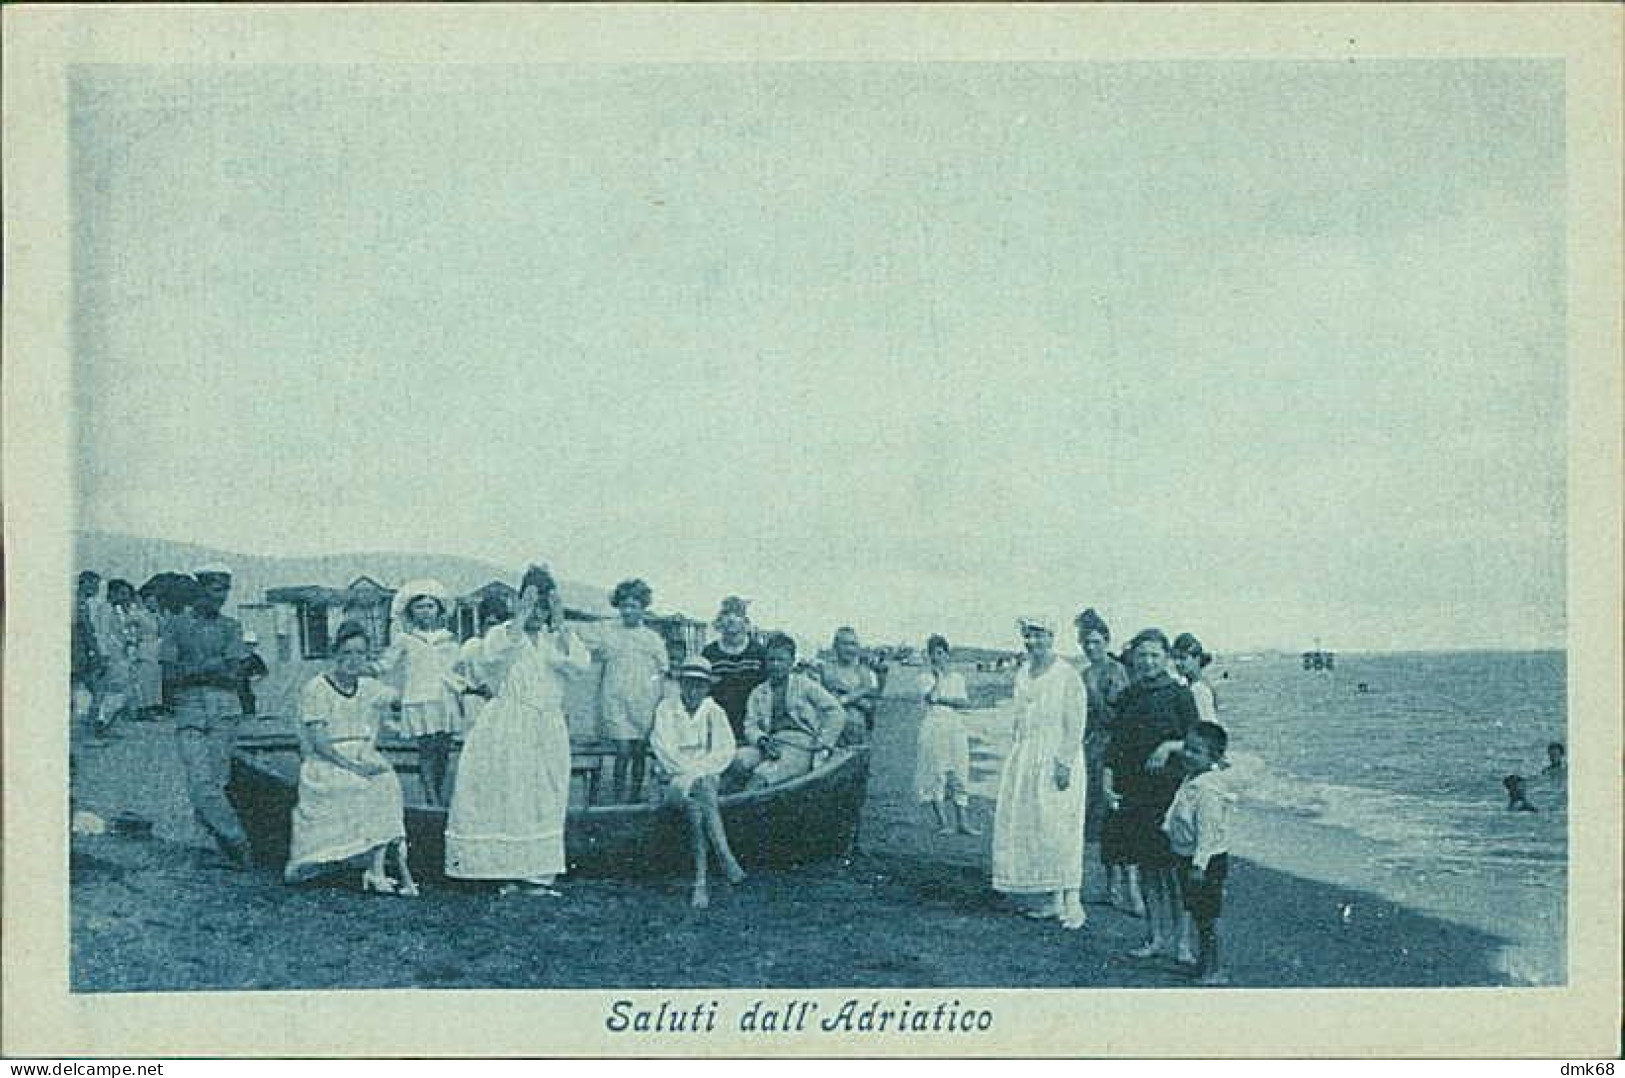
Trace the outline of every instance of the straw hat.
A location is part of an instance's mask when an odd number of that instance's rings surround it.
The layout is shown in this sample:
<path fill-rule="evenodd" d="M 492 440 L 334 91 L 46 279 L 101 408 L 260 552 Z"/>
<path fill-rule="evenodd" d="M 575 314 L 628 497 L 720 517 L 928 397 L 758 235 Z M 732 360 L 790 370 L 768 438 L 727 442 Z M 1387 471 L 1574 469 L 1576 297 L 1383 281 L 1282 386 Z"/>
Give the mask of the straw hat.
<path fill-rule="evenodd" d="M 712 670 L 710 662 L 702 656 L 694 656 L 685 660 L 676 670 L 676 675 L 679 680 L 703 680 L 710 683 L 712 677 Z"/>

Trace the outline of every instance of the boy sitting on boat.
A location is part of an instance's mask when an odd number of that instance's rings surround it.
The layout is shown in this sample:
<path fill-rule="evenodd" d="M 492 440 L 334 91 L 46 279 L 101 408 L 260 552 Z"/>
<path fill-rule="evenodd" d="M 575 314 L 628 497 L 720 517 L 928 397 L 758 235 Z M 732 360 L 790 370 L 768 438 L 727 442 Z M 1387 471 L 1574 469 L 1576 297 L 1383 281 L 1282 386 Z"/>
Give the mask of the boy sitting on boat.
<path fill-rule="evenodd" d="M 664 697 L 656 707 L 650 743 L 658 768 L 666 781 L 666 801 L 685 811 L 694 854 L 695 868 L 691 905 L 699 910 L 709 906 L 708 875 L 709 851 L 713 848 L 730 883 L 743 881 L 745 874 L 730 849 L 717 801 L 719 778 L 732 762 L 736 745 L 727 715 L 710 696 L 712 673 L 710 663 L 703 656 L 685 660 L 676 670 L 680 697 Z"/>
<path fill-rule="evenodd" d="M 846 721 L 845 709 L 816 679 L 794 672 L 797 648 L 794 639 L 781 633 L 770 638 L 765 647 L 767 680 L 753 690 L 747 700 L 743 745 L 734 756 L 734 777 L 747 779 L 749 786 L 758 787 L 776 784 L 805 774 L 827 758 L 837 744 Z"/>

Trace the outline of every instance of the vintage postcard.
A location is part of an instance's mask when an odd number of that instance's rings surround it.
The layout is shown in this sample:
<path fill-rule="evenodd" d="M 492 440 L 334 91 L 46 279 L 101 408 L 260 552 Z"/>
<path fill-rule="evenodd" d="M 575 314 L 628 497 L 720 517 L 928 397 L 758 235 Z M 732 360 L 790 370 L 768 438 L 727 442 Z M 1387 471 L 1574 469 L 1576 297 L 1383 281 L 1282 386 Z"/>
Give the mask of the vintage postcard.
<path fill-rule="evenodd" d="M 603 7 L 18 6 L 5 9 L 5 1052 L 19 1056 L 1613 1056 L 1620 985 L 1620 10 L 1616 7 L 607 6 Z"/>

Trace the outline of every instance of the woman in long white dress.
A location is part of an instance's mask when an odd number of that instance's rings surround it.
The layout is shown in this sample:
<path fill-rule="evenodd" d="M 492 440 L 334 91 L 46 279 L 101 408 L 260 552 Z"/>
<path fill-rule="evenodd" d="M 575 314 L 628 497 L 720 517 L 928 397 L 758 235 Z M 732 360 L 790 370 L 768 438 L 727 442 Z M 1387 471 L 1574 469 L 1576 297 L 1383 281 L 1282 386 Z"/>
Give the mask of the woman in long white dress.
<path fill-rule="evenodd" d="M 1013 742 L 1002 772 L 994 821 L 992 871 L 994 889 L 1032 903 L 1026 915 L 1036 918 L 1059 918 L 1066 929 L 1082 928 L 1086 918 L 1080 899 L 1086 788 L 1083 747 L 1087 699 L 1082 679 L 1071 665 L 1059 660 L 1053 652 L 1054 624 L 1049 618 L 1030 617 L 1019 622 L 1028 658 L 1015 677 Z"/>
<path fill-rule="evenodd" d="M 154 585 L 150 581 L 139 590 L 137 605 L 133 609 L 137 640 L 137 662 L 135 680 L 137 696 L 138 718 L 149 718 L 162 707 L 162 668 L 159 659 L 161 641 L 159 601 Z"/>
<path fill-rule="evenodd" d="M 300 699 L 303 757 L 299 777 L 298 802 L 293 814 L 290 854 L 284 873 L 287 882 L 299 882 L 356 860 L 365 863 L 360 885 L 364 891 L 412 896 L 418 893 L 406 864 L 403 796 L 396 772 L 376 746 L 382 710 L 397 698 L 394 690 L 371 678 L 360 676 L 367 663 L 369 643 L 365 629 L 355 622 L 345 622 L 336 633 L 333 671 L 316 677 L 305 686 Z M 399 880 L 387 876 L 386 853 L 395 851 Z"/>
<path fill-rule="evenodd" d="M 564 826 L 569 796 L 571 761 L 568 729 L 563 707 L 564 677 L 589 668 L 588 649 L 564 626 L 563 607 L 555 582 L 545 568 L 533 567 L 524 574 L 514 618 L 489 630 L 482 641 L 481 667 L 497 694 L 483 709 L 462 750 L 445 833 L 446 873 L 452 877 L 503 882 L 502 892 L 557 896 L 553 879 L 565 870 Z"/>

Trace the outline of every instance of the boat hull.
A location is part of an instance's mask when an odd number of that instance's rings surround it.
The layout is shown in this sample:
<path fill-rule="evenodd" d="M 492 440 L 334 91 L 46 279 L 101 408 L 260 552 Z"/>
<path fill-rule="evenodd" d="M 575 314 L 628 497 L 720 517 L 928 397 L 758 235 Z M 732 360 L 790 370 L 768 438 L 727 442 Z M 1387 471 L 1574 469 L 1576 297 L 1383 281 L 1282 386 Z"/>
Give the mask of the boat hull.
<path fill-rule="evenodd" d="M 810 774 L 775 787 L 725 796 L 719 801 L 730 843 L 737 857 L 748 867 L 785 867 L 840 857 L 849 851 L 855 839 L 868 776 L 868 748 L 859 748 L 839 757 Z M 684 814 L 669 807 L 637 804 L 570 808 L 566 823 L 566 855 L 571 875 L 637 878 L 684 875 L 692 871 L 692 853 Z M 297 801 L 298 752 L 291 737 L 267 737 L 240 743 L 233 756 L 228 794 L 248 833 L 258 864 L 281 867 L 288 855 L 292 811 Z M 429 879 L 444 877 L 445 810 L 408 804 L 405 822 L 413 874 Z M 416 770 L 410 752 L 389 754 L 401 772 Z"/>

